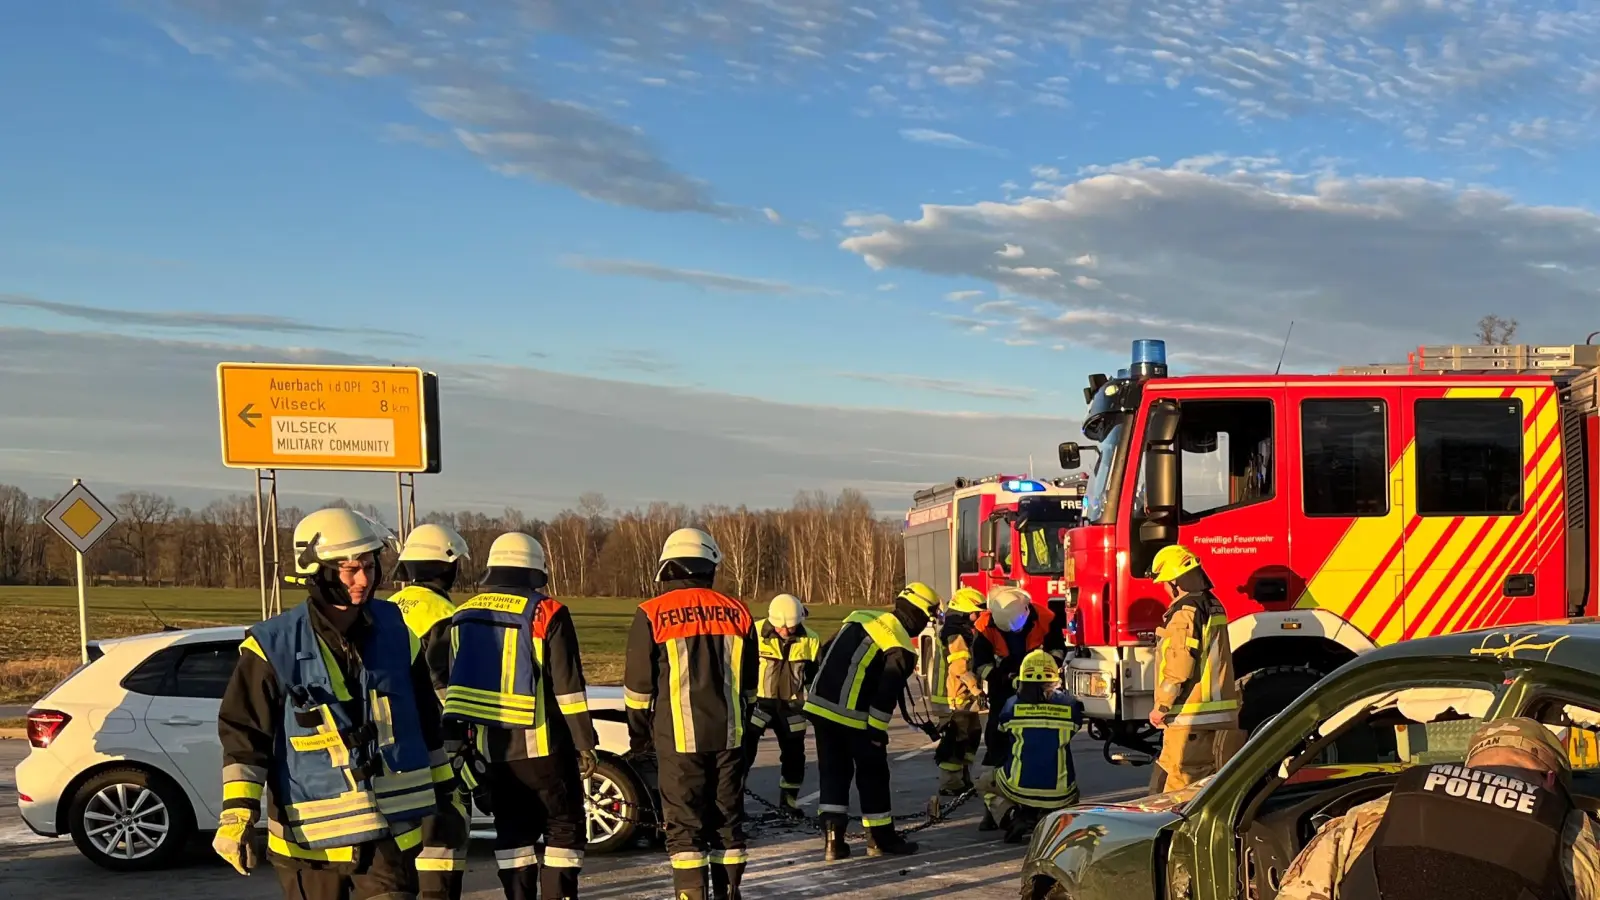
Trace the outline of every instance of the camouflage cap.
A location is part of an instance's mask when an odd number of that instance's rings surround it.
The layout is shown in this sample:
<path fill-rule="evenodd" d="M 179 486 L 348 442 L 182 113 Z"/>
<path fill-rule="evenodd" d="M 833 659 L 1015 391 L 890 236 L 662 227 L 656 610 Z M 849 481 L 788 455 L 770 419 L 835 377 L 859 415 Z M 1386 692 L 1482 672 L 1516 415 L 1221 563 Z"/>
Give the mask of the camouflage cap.
<path fill-rule="evenodd" d="M 1563 773 L 1569 771 L 1568 751 L 1549 729 L 1530 718 L 1517 717 L 1483 722 L 1468 742 L 1466 761 L 1470 765 L 1473 756 L 1481 751 L 1498 747 L 1520 750 L 1535 758 L 1549 771 Z"/>

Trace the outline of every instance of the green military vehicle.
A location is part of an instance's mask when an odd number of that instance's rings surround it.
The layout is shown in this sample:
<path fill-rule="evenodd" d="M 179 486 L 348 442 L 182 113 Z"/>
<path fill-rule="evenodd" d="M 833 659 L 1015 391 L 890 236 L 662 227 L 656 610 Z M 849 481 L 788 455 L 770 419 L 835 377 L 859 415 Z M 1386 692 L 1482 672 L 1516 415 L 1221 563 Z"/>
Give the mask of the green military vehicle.
<path fill-rule="evenodd" d="M 1184 789 L 1125 804 L 1079 805 L 1049 815 L 1037 827 L 1022 870 L 1021 897 L 1030 900 L 1273 900 L 1286 869 L 1323 823 L 1357 805 L 1387 795 L 1401 770 L 1413 764 L 1462 759 L 1469 735 L 1483 719 L 1522 715 L 1539 720 L 1565 741 L 1573 763 L 1573 799 L 1592 812 L 1600 809 L 1600 619 L 1581 619 L 1460 633 L 1397 643 L 1367 653 L 1337 669 L 1255 733 L 1239 754 L 1214 776 Z"/>

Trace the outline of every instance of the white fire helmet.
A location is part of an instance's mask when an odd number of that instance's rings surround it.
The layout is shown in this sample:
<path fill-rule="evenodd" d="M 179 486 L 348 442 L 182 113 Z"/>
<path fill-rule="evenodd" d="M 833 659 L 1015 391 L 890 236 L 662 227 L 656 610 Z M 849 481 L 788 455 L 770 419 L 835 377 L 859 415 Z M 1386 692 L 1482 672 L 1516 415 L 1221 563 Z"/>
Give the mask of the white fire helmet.
<path fill-rule="evenodd" d="M 1026 623 L 1031 606 L 1031 598 L 1027 591 L 1015 586 L 1001 586 L 991 589 L 988 598 L 987 608 L 996 627 L 1005 632 L 1016 632 L 1021 630 Z"/>
<path fill-rule="evenodd" d="M 803 624 L 807 616 L 807 610 L 801 601 L 796 597 L 790 594 L 780 594 L 773 598 L 769 605 L 768 614 L 768 620 L 774 627 L 797 628 Z"/>
<path fill-rule="evenodd" d="M 485 564 L 487 568 L 501 567 L 527 569 L 543 572 L 548 575 L 546 553 L 540 542 L 528 535 L 517 532 L 510 532 L 500 536 L 491 544 Z"/>

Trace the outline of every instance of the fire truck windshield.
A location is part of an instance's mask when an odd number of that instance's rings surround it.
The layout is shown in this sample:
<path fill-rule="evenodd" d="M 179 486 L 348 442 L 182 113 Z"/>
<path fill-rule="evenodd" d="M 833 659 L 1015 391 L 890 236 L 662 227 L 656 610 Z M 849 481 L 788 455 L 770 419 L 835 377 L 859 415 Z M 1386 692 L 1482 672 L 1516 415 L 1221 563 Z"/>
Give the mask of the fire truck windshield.
<path fill-rule="evenodd" d="M 1130 416 L 1122 415 L 1099 442 L 1094 468 L 1086 488 L 1083 511 L 1085 523 L 1098 525 L 1111 499 L 1109 494 L 1112 487 L 1110 475 L 1115 468 L 1115 456 L 1119 452 L 1129 425 Z"/>
<path fill-rule="evenodd" d="M 1023 568 L 1029 575 L 1061 575 L 1064 570 L 1064 557 L 1062 535 L 1065 523 L 1045 521 L 1028 524 L 1019 531 L 1018 538 Z"/>

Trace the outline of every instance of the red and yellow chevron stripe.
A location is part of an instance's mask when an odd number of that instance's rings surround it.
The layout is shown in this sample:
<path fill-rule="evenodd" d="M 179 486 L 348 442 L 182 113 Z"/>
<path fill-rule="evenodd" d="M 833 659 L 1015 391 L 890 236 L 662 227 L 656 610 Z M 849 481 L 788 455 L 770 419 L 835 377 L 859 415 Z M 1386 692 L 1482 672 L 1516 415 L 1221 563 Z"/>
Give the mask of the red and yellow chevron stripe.
<path fill-rule="evenodd" d="M 1389 472 L 1393 502 L 1388 516 L 1360 518 L 1349 527 L 1307 585 L 1296 607 L 1326 609 L 1350 622 L 1378 644 L 1497 624 L 1510 615 L 1518 602 L 1531 614 L 1534 598 L 1503 598 L 1501 588 L 1507 574 L 1533 571 L 1560 545 L 1564 496 L 1560 426 L 1554 386 L 1448 388 L 1443 395 L 1450 398 L 1519 398 L 1524 409 L 1524 512 L 1517 516 L 1421 517 L 1410 507 L 1415 479 L 1415 443 L 1410 438 Z"/>

